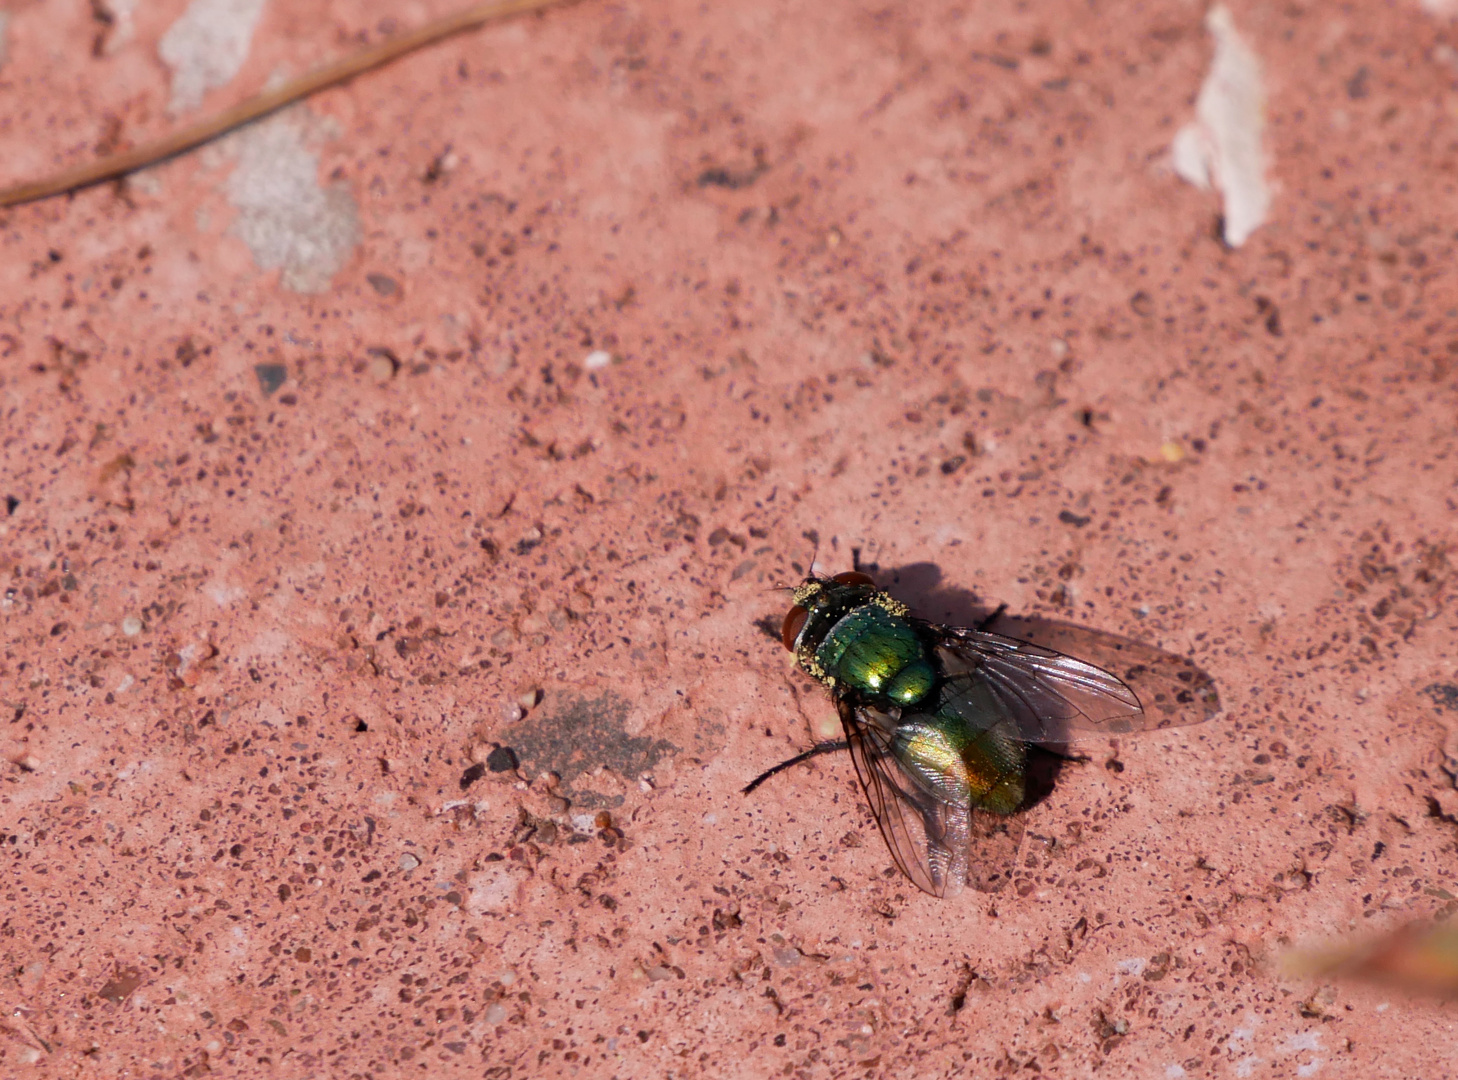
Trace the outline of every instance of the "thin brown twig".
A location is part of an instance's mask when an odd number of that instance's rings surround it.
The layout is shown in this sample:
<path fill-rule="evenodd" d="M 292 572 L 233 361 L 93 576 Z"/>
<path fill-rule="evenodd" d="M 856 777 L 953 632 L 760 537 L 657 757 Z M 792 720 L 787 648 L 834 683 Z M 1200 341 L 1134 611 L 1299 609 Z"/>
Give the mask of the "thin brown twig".
<path fill-rule="evenodd" d="M 0 190 L 0 207 L 13 206 L 70 192 L 117 178 L 194 149 L 242 125 L 258 119 L 325 88 L 336 85 L 439 40 L 492 21 L 564 3 L 571 0 L 487 0 L 360 51 L 290 81 L 273 90 L 260 93 L 217 114 L 137 148 L 65 169 L 44 179 Z"/>

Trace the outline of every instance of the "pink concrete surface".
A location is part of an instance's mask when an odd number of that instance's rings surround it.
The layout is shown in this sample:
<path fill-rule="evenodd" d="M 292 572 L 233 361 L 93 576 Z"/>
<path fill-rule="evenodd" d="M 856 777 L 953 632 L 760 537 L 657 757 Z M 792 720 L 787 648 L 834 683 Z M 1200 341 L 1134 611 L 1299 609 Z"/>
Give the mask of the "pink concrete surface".
<path fill-rule="evenodd" d="M 1272 217 L 1237 251 L 1219 242 L 1219 200 L 1172 175 L 1167 147 L 1191 112 L 1212 48 L 1197 5 L 586 2 L 455 39 L 133 181 L 0 213 L 0 637 L 0 1074 L 6 1077 L 793 1076 L 1440 1077 L 1458 1054 L 1452 1005 L 1404 991 L 1283 974 L 1282 954 L 1450 914 L 1458 907 L 1458 663 L 1453 642 L 1458 326 L 1458 34 L 1418 5 L 1233 4 L 1232 17 L 1266 69 Z M 818 541 L 819 566 L 847 570 L 855 548 L 931 618 L 993 606 L 1128 635 L 1193 657 L 1216 678 L 1227 712 L 1204 725 L 1094 744 L 1032 811 L 1016 887 L 938 902 L 895 875 L 845 757 L 824 757 L 744 798 L 738 789 L 764 767 L 836 731 L 830 703 L 769 636 Z M 183 0 L 133 6 L 130 41 L 108 50 L 86 4 L 11 3 L 0 83 L 0 180 L 15 181 L 169 129 L 169 75 L 156 50 Z M 381 6 L 301 0 L 266 7 L 241 71 L 208 109 L 380 34 Z M 388 11 L 399 27 L 447 9 L 435 0 Z"/>

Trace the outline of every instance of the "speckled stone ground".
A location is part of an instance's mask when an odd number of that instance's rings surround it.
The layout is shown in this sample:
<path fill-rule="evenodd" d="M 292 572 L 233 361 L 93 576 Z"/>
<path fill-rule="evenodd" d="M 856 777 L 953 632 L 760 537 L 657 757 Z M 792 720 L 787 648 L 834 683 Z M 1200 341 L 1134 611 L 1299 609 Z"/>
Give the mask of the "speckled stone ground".
<path fill-rule="evenodd" d="M 1453 28 L 1416 5 L 1234 4 L 1231 17 L 1266 69 L 1272 213 L 1240 250 L 1219 243 L 1219 200 L 1174 176 L 1167 153 L 1208 68 L 1212 44 L 1195 5 L 663 3 L 582 4 L 453 40 L 131 182 L 0 214 L 0 616 L 0 1073 L 9 1076 L 829 1076 L 1438 1077 L 1458 1055 L 1453 1006 L 1393 989 L 1283 975 L 1287 948 L 1370 934 L 1458 909 L 1458 670 L 1453 648 L 1458 74 Z M 825 757 L 745 798 L 738 789 L 762 768 L 835 731 L 832 708 L 769 635 L 809 557 L 845 570 L 856 552 L 930 617 L 994 606 L 1132 636 L 1193 657 L 1216 678 L 1227 710 L 1216 722 L 1091 747 L 1032 811 L 1016 887 L 937 902 L 895 876 L 845 758 Z M 84 5 L 10 5 L 0 78 L 3 180 L 16 180 L 167 129 L 176 86 L 156 50 L 185 5 L 161 0 L 99 23 Z M 379 7 L 306 0 L 264 8 L 236 76 L 204 97 L 206 109 L 380 34 Z M 392 11 L 402 27 L 444 7 Z"/>

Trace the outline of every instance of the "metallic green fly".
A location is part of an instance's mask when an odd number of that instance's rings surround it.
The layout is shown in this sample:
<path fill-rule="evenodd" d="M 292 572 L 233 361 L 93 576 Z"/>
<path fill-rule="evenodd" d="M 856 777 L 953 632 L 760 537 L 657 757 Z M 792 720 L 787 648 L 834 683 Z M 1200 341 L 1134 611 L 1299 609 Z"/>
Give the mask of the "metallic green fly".
<path fill-rule="evenodd" d="M 938 897 L 955 894 L 966 884 L 987 892 L 1006 885 L 1020 846 L 1030 746 L 1063 750 L 1088 735 L 1113 735 L 1199 722 L 1218 712 L 1218 698 L 1210 678 L 1187 660 L 1110 635 L 1098 635 L 1125 677 L 1040 644 L 978 629 L 940 625 L 917 618 L 864 573 L 850 571 L 828 578 L 810 576 L 793 593 L 794 605 L 784 619 L 781 638 L 803 670 L 829 688 L 841 718 L 846 740 L 821 744 L 761 775 L 744 789 L 747 794 L 773 774 L 820 753 L 849 748 L 864 791 L 896 866 L 919 888 Z M 1146 690 L 1148 708 L 1128 683 Z"/>

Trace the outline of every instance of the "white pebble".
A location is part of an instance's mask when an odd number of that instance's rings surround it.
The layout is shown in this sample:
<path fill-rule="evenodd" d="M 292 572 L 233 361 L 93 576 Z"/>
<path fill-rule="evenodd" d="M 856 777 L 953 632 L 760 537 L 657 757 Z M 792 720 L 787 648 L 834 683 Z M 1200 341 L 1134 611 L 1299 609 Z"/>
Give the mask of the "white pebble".
<path fill-rule="evenodd" d="M 592 370 L 604 368 L 610 365 L 612 361 L 612 357 L 610 353 L 602 350 L 597 350 L 588 354 L 584 362 L 586 368 Z"/>
<path fill-rule="evenodd" d="M 128 637 L 135 637 L 142 631 L 143 625 L 140 619 L 134 616 L 127 616 L 122 619 L 121 624 L 121 628 L 124 635 Z"/>
<path fill-rule="evenodd" d="M 401 856 L 399 860 L 399 866 L 402 871 L 411 871 L 420 866 L 421 862 L 417 856 L 407 853 Z"/>

